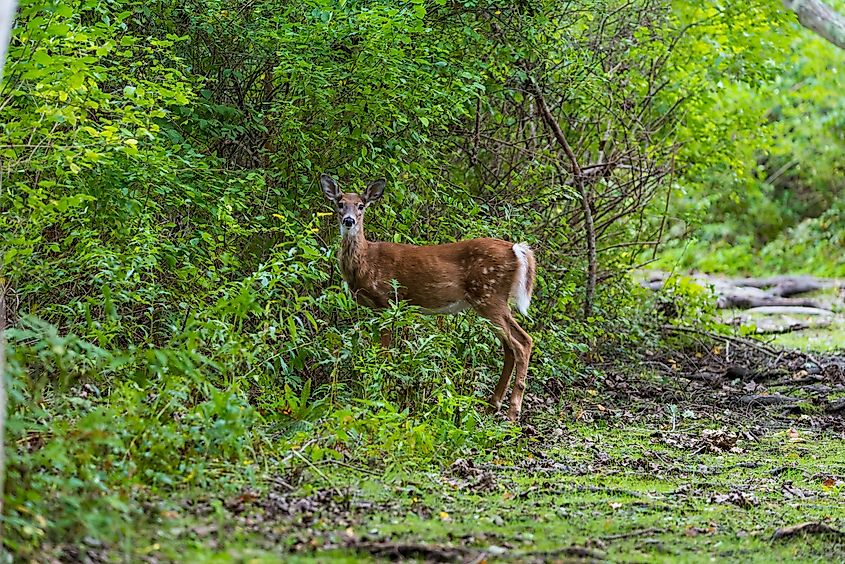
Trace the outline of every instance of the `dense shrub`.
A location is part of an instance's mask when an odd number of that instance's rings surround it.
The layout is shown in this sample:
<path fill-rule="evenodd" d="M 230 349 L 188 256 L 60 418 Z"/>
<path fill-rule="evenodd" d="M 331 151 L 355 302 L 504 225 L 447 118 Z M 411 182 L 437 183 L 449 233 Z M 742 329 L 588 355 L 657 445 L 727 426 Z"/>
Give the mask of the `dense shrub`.
<path fill-rule="evenodd" d="M 326 208 L 316 182 L 319 171 L 333 172 L 350 191 L 379 175 L 389 179 L 385 201 L 369 212 L 368 233 L 376 239 L 425 244 L 489 235 L 532 244 L 540 262 L 534 306 L 525 324 L 536 341 L 528 384 L 533 391 L 599 375 L 590 362 L 621 354 L 648 337 L 643 295 L 625 276 L 664 234 L 665 192 L 675 156 L 687 163 L 714 147 L 725 151 L 716 128 L 703 137 L 680 119 L 679 107 L 706 105 L 717 93 L 705 35 L 689 33 L 688 22 L 701 17 L 714 26 L 757 26 L 768 11 L 754 3 L 749 21 L 736 22 L 737 9 L 702 14 L 660 2 L 486 2 L 323 0 L 230 2 L 22 1 L 2 89 L 0 235 L 7 326 L 10 409 L 3 543 L 24 558 L 69 539 L 115 535 L 140 515 L 145 498 L 201 487 L 235 488 L 291 461 L 355 458 L 374 460 L 389 473 L 410 464 L 438 464 L 471 450 L 481 457 L 491 445 L 516 440 L 514 430 L 485 415 L 482 403 L 499 372 L 500 343 L 478 317 L 423 318 L 404 303 L 376 313 L 353 304 L 336 267 L 337 220 Z M 766 66 L 750 39 L 731 56 L 718 55 L 737 77 L 762 77 Z M 587 174 L 579 184 L 537 106 L 542 94 Z M 597 244 L 599 285 L 594 307 L 584 315 L 585 238 Z M 389 351 L 380 350 L 375 337 L 385 326 L 400 337 Z"/>

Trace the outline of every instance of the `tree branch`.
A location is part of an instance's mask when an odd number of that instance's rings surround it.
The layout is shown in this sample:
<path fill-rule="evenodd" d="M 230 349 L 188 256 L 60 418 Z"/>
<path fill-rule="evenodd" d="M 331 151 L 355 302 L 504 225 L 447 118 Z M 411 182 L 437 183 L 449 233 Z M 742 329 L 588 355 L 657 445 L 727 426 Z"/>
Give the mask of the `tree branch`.
<path fill-rule="evenodd" d="M 592 211 L 591 200 L 587 184 L 584 180 L 584 175 L 576 156 L 557 122 L 549 109 L 542 92 L 533 79 L 529 79 L 529 87 L 536 99 L 539 112 L 570 161 L 571 165 L 573 180 L 580 194 L 585 223 L 585 229 L 588 260 L 588 268 L 584 308 L 585 319 L 592 314 L 594 293 L 596 285 L 597 271 L 596 237 Z"/>
<path fill-rule="evenodd" d="M 788 9 L 797 14 L 799 23 L 833 44 L 840 48 L 845 49 L 845 17 L 826 4 L 818 0 L 783 0 L 783 5 Z"/>

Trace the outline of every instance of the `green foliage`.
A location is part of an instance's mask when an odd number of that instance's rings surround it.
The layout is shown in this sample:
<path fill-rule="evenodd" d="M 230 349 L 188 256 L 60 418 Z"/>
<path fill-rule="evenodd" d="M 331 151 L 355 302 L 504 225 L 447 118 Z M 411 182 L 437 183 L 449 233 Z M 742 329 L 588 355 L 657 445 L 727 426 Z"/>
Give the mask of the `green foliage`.
<path fill-rule="evenodd" d="M 771 272 L 808 272 L 824 275 L 843 275 L 845 267 L 836 242 L 843 234 L 838 218 L 843 192 L 845 102 L 841 94 L 845 85 L 840 71 L 845 53 L 796 24 L 788 11 L 774 4 L 736 5 L 737 13 L 724 12 L 707 25 L 691 30 L 699 43 L 713 41 L 713 25 L 727 32 L 726 24 L 730 23 L 730 34 L 715 34 L 721 48 L 716 52 L 702 49 L 717 70 L 740 50 L 747 50 L 742 60 L 754 66 L 753 72 L 719 73 L 718 81 L 704 81 L 711 86 L 695 96 L 687 125 L 696 136 L 678 154 L 683 162 L 673 195 L 674 211 L 681 219 L 670 227 L 670 248 L 661 264 L 728 273 Z M 688 233 L 694 232 L 698 241 L 688 246 Z"/>
<path fill-rule="evenodd" d="M 336 267 L 337 227 L 316 185 L 318 172 L 333 172 L 350 191 L 377 175 L 389 180 L 385 199 L 368 218 L 368 232 L 374 239 L 426 244 L 486 235 L 531 243 L 537 250 L 539 268 L 534 305 L 525 325 L 536 341 L 528 380 L 533 391 L 567 384 L 590 370 L 588 361 L 622 353 L 648 337 L 642 296 L 624 276 L 656 228 L 648 213 L 663 205 L 664 178 L 675 154 L 686 171 L 672 187 L 696 200 L 682 213 L 699 218 L 728 206 L 727 188 L 708 194 L 721 178 L 737 178 L 731 186 L 757 186 L 733 157 L 748 144 L 725 133 L 759 123 L 740 103 L 757 104 L 753 83 L 781 76 L 762 54 L 786 48 L 773 30 L 762 44 L 752 34 L 780 23 L 765 6 L 754 4 L 748 15 L 685 3 L 545 0 L 531 5 L 482 2 L 323 0 L 228 2 L 24 0 L 16 23 L 0 105 L 2 177 L 0 228 L 3 288 L 7 310 L 10 411 L 3 545 L 25 559 L 84 536 L 114 542 L 156 497 L 181 495 L 193 488 L 228 488 L 256 483 L 275 470 L 330 461 L 362 461 L 388 473 L 441 465 L 471 451 L 483 457 L 496 445 L 518 445 L 516 431 L 486 415 L 483 401 L 498 376 L 501 344 L 478 316 L 426 319 L 404 303 L 376 313 L 353 303 Z M 592 317 L 582 320 L 584 223 L 581 200 L 527 88 L 536 81 L 585 165 L 611 155 L 615 167 L 590 185 L 604 276 Z M 837 120 L 833 98 L 817 96 L 781 110 L 780 134 L 823 105 Z M 681 283 L 672 290 L 698 322 L 710 319 L 704 297 Z M 833 148 L 806 182 L 815 195 L 837 157 Z M 771 215 L 770 193 L 761 189 L 754 200 L 759 217 Z M 784 146 L 768 155 L 774 168 L 794 148 Z M 389 351 L 376 344 L 384 328 L 395 336 Z M 801 201 L 818 211 L 828 200 Z"/>
<path fill-rule="evenodd" d="M 665 327 L 666 337 L 662 345 L 684 350 L 701 348 L 703 335 L 730 334 L 753 335 L 757 327 L 747 324 L 737 327 L 730 325 L 717 311 L 717 297 L 712 285 L 688 276 L 673 274 L 666 279 L 663 285 L 653 296 L 656 320 Z M 666 410 L 674 422 L 678 415 L 676 405 L 667 405 Z"/>

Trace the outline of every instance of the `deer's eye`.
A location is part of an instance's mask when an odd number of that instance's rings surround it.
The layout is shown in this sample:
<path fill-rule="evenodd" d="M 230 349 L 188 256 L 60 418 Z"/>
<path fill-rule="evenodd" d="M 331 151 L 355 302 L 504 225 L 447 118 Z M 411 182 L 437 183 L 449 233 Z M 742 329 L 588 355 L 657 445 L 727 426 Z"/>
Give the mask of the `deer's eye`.
<path fill-rule="evenodd" d="M 358 207 L 359 210 L 362 211 L 364 210 L 365 206 L 364 204 L 359 204 Z"/>
<path fill-rule="evenodd" d="M 341 209 L 343 208 L 343 203 L 342 201 L 338 201 L 337 204 L 338 208 Z"/>

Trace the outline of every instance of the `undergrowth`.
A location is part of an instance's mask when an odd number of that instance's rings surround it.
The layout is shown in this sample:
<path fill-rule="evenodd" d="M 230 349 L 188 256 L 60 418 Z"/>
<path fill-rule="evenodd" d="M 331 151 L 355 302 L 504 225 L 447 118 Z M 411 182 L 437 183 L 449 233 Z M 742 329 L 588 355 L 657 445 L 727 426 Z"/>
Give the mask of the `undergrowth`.
<path fill-rule="evenodd" d="M 292 469 L 305 469 L 331 485 L 322 461 L 365 468 L 385 479 L 441 469 L 459 458 L 520 457 L 526 440 L 519 429 L 486 412 L 485 401 L 502 367 L 502 347 L 487 322 L 472 314 L 451 318 L 422 317 L 405 303 L 377 313 L 355 305 L 341 278 L 336 258 L 338 230 L 316 183 L 321 171 L 342 179 L 342 190 L 356 190 L 372 177 L 387 177 L 386 197 L 368 215 L 367 234 L 377 240 L 427 245 L 483 236 L 528 242 L 537 252 L 538 272 L 534 303 L 524 325 L 535 341 L 528 377 L 529 392 L 566 388 L 577 379 L 601 385 L 607 367 L 631 362 L 637 349 L 656 349 L 655 324 L 692 323 L 708 329 L 714 318 L 705 293 L 679 280 L 655 311 L 649 294 L 628 278 L 641 252 L 663 236 L 664 190 L 679 146 L 688 165 L 725 137 L 704 111 L 685 114 L 707 134 L 680 128 L 679 106 L 705 107 L 722 89 L 709 64 L 715 59 L 752 81 L 772 76 L 769 50 L 752 37 L 771 10 L 756 4 L 700 13 L 697 6 L 665 2 L 540 2 L 525 6 L 472 0 L 392 2 L 315 0 L 201 3 L 69 0 L 23 0 L 16 21 L 0 98 L 0 240 L 9 404 L 1 543 L 16 558 L 33 560 L 81 541 L 116 546 L 157 502 L 264 485 Z M 604 158 L 614 166 L 591 176 L 592 201 L 583 204 L 525 85 L 535 79 L 585 164 Z M 585 215 L 594 207 L 599 285 L 593 310 L 584 315 Z M 711 46 L 711 37 L 736 29 L 734 58 Z M 380 349 L 377 335 L 386 328 L 395 335 L 393 348 Z"/>

